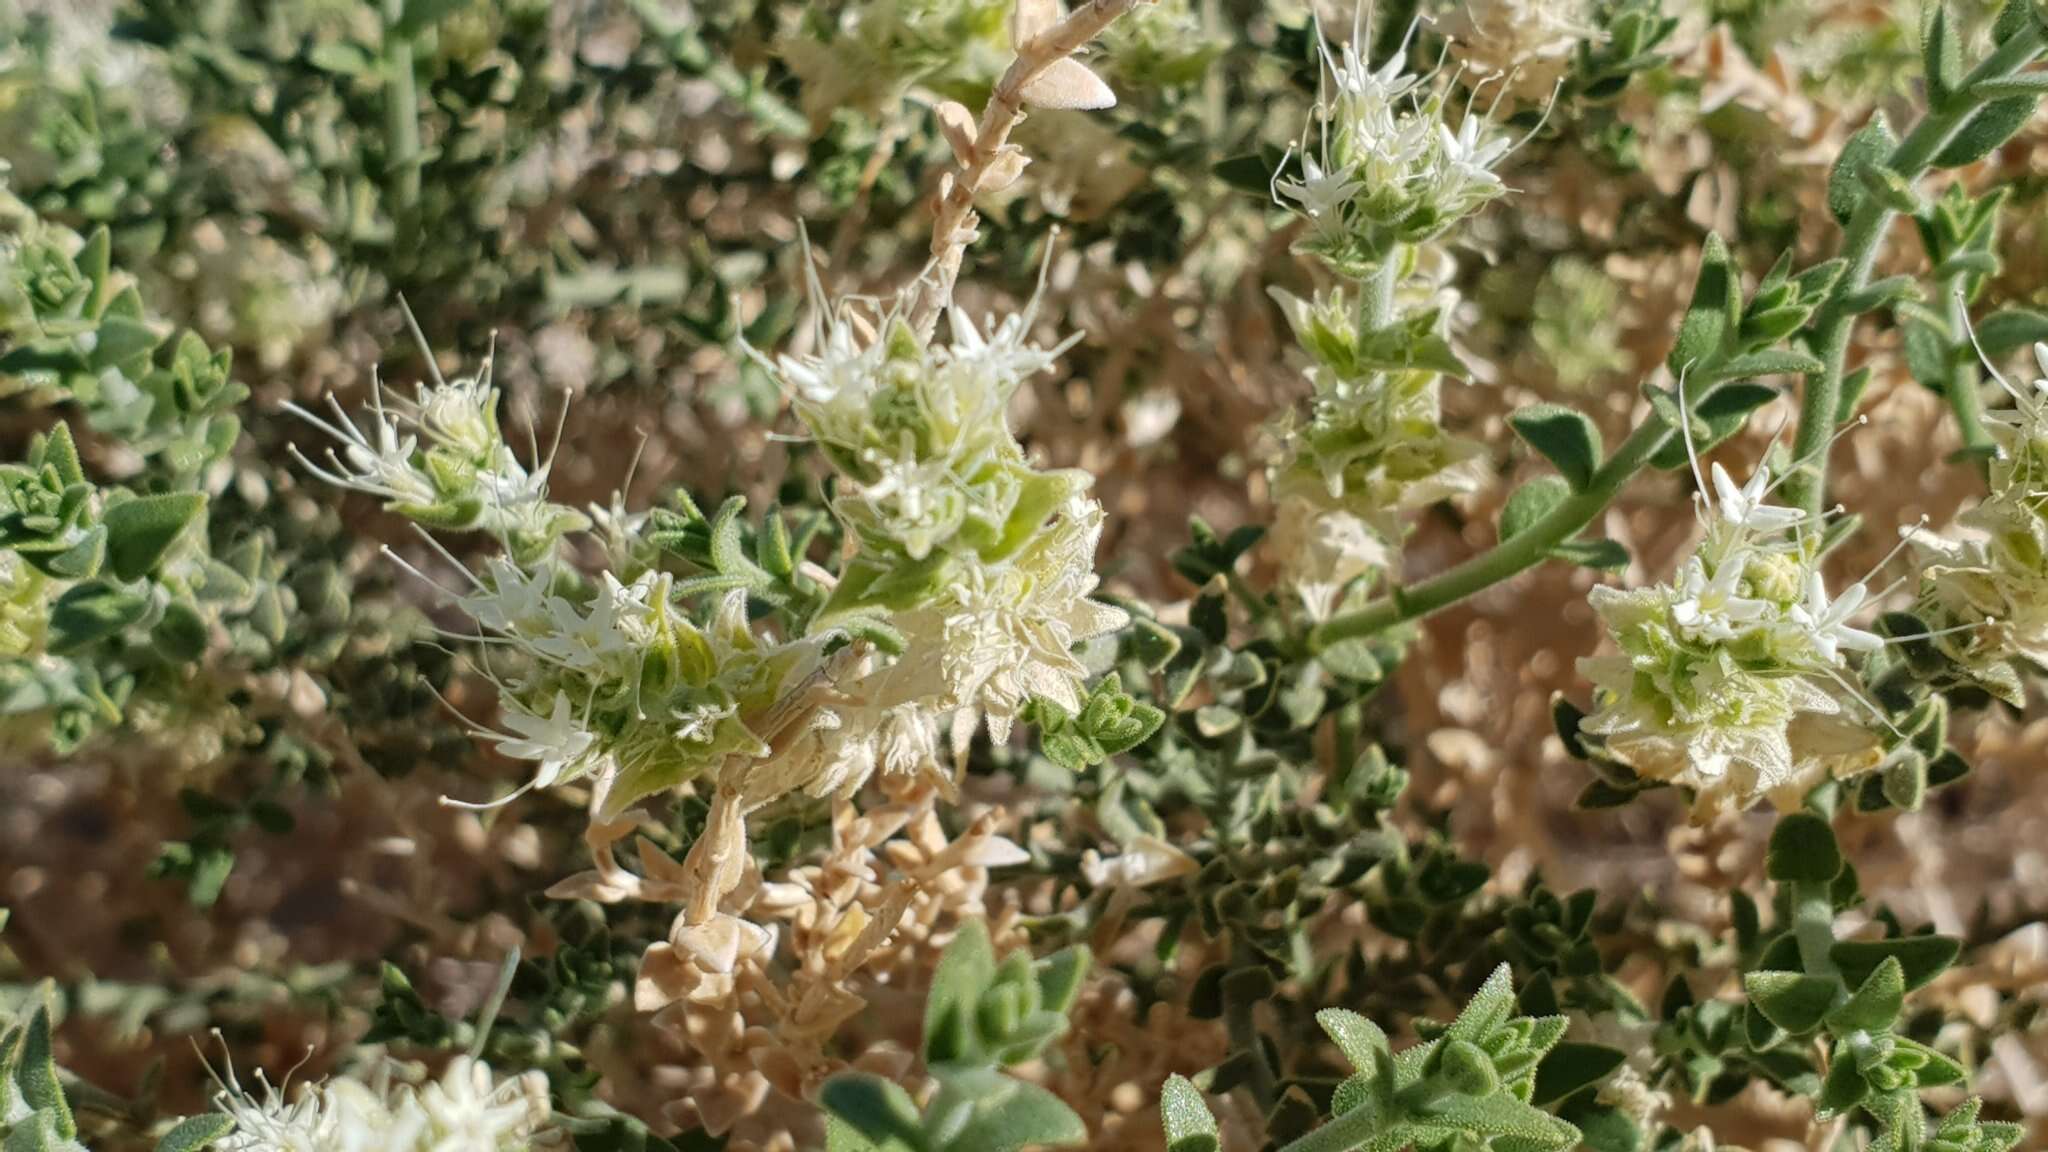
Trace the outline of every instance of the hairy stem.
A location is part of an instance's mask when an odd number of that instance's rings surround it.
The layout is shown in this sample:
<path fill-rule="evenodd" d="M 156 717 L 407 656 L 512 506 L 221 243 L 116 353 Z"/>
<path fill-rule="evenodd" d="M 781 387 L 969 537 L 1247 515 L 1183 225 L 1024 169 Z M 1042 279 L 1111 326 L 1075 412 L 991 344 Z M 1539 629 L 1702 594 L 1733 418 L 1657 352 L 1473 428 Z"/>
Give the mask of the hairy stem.
<path fill-rule="evenodd" d="M 1310 648 L 1319 651 L 1342 640 L 1374 635 L 1396 625 L 1428 615 L 1512 577 L 1542 561 L 1555 548 L 1573 538 L 1595 520 L 1622 487 L 1664 444 L 1674 430 L 1653 410 L 1596 472 L 1585 488 L 1572 494 L 1522 531 L 1489 550 L 1420 583 L 1394 591 L 1354 611 L 1331 618 L 1310 633 Z"/>
<path fill-rule="evenodd" d="M 1592 481 L 1515 537 L 1436 576 L 1327 621 L 1310 632 L 1309 647 L 1317 651 L 1342 640 L 1372 635 L 1442 609 L 1527 570 L 1594 521 L 1625 483 L 1660 448 L 1673 430 L 1653 411 L 1595 473 Z M 1843 305 L 1848 296 L 1868 285 L 1879 242 L 1893 214 L 1873 197 L 1865 197 L 1848 226 L 1842 250 L 1850 266 L 1811 324 L 1809 342 L 1823 358 L 1823 371 L 1807 381 L 1792 458 L 1818 462 L 1787 478 L 1788 502 L 1817 514 L 1824 494 L 1825 452 L 1839 401 L 1853 315 Z M 1925 117 L 1893 152 L 1888 166 L 1908 180 L 1920 174 L 1985 100 L 1968 94 L 1983 81 L 2012 74 L 2041 53 L 2042 33 L 2030 24 L 2006 41 L 1972 72 L 1953 106 Z"/>
<path fill-rule="evenodd" d="M 1965 338 L 1951 343 L 1946 350 L 1947 379 L 1944 384 L 1944 396 L 1954 416 L 1962 444 L 1961 455 L 1983 461 L 1996 447 L 1984 425 L 1981 380 L 1973 350 Z M 1959 334 L 1966 332 L 1969 319 L 1960 289 L 1961 275 L 1943 279 L 1939 287 L 1945 301 L 1945 313 L 1951 332 Z"/>
<path fill-rule="evenodd" d="M 1023 89 L 1056 61 L 1069 57 L 1143 0 L 1090 0 L 1051 27 L 1017 47 L 1017 55 L 996 84 L 982 113 L 971 152 L 943 189 L 936 206 L 931 244 L 932 264 L 915 289 L 908 315 L 914 328 L 929 333 L 940 311 L 949 303 L 967 245 L 973 238 L 977 218 L 972 203 L 1024 112 Z"/>
<path fill-rule="evenodd" d="M 1806 381 L 1791 457 L 1803 465 L 1787 479 L 1787 503 L 1818 517 L 1824 502 L 1829 443 L 1836 426 L 1846 362 L 1856 317 L 1847 300 L 1868 286 L 1879 248 L 1895 213 L 1875 195 L 1863 197 L 1846 227 L 1840 253 L 1849 265 L 1808 328 L 1806 341 L 1823 362 L 1823 370 Z M 1969 74 L 1949 108 L 1927 113 L 1886 159 L 1886 167 L 1909 182 L 1922 174 L 1986 99 L 1980 94 L 1982 82 L 2010 75 L 2036 57 L 2041 49 L 2041 32 L 2030 22 L 2004 42 Z"/>
<path fill-rule="evenodd" d="M 418 200 L 421 184 L 421 151 L 414 46 L 410 39 L 398 34 L 398 28 L 405 15 L 405 0 L 385 0 L 384 9 L 387 41 L 385 48 L 389 73 L 386 100 L 388 166 L 394 218 L 409 219 Z"/>
<path fill-rule="evenodd" d="M 1796 884 L 1793 928 L 1803 970 L 1810 975 L 1832 975 L 1836 969 L 1829 952 L 1835 943 L 1833 904 L 1826 884 L 1808 882 Z"/>
<path fill-rule="evenodd" d="M 1365 332 L 1379 331 L 1393 322 L 1395 294 L 1405 256 L 1405 249 L 1398 245 L 1374 267 L 1371 277 L 1365 281 L 1361 309 L 1362 326 Z"/>

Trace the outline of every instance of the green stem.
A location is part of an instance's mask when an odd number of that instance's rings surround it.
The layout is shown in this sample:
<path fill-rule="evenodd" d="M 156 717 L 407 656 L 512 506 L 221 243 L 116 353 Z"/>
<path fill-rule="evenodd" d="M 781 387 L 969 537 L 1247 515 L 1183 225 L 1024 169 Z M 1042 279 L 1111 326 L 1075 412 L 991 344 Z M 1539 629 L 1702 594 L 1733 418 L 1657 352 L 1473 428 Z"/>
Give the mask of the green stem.
<path fill-rule="evenodd" d="M 1833 904 L 1826 883 L 1796 883 L 1794 890 L 1793 928 L 1803 970 L 1810 975 L 1833 975 L 1836 970 L 1830 954 L 1835 941 Z"/>
<path fill-rule="evenodd" d="M 1996 447 L 1984 425 L 1981 380 L 1973 350 L 1964 338 L 1947 348 L 1948 377 L 1944 386 L 1944 394 L 1954 416 L 1962 444 L 1962 454 L 1983 461 Z M 1959 335 L 1965 332 L 1969 319 L 1959 288 L 1961 279 L 1960 275 L 1944 279 L 1940 284 L 1950 331 Z"/>
<path fill-rule="evenodd" d="M 1333 725 L 1333 760 L 1331 778 L 1331 792 L 1343 796 L 1358 756 L 1358 744 L 1362 729 L 1362 706 L 1358 700 L 1350 700 L 1338 712 Z"/>
<path fill-rule="evenodd" d="M 1848 267 L 1816 314 L 1807 333 L 1807 342 L 1823 362 L 1823 370 L 1806 381 L 1791 458 L 1802 463 L 1786 482 L 1788 504 L 1818 517 L 1824 503 L 1828 448 L 1837 423 L 1844 374 L 1856 313 L 1845 307 L 1847 299 L 1868 286 L 1878 251 L 1895 213 L 1874 194 L 1861 198 L 1846 228 L 1840 252 Z M 1949 107 L 1926 114 L 1886 160 L 1886 167 L 1909 183 L 1923 173 L 1986 99 L 1980 93 L 1982 82 L 2012 74 L 2034 58 L 2041 49 L 2041 34 L 2031 21 L 2005 41 L 1967 77 Z"/>
<path fill-rule="evenodd" d="M 1405 259 L 1405 249 L 1397 245 L 1374 266 L 1371 276 L 1364 282 L 1361 303 L 1361 326 L 1363 333 L 1377 332 L 1393 323 L 1395 293 Z"/>
<path fill-rule="evenodd" d="M 1233 570 L 1224 572 L 1227 587 L 1240 602 L 1254 622 L 1261 621 L 1267 616 L 1270 607 L 1265 598 L 1252 589 L 1241 575 Z"/>
<path fill-rule="evenodd" d="M 1310 633 L 1309 646 L 1317 652 L 1339 641 L 1377 634 L 1389 628 L 1428 615 L 1512 577 L 1544 560 L 1551 550 L 1573 538 L 1595 520 L 1621 488 L 1664 444 L 1673 430 L 1653 411 L 1595 472 L 1590 482 L 1517 534 L 1493 548 L 1431 578 L 1374 601 L 1354 611 L 1331 618 Z"/>
<path fill-rule="evenodd" d="M 1591 482 L 1517 535 L 1443 573 L 1325 622 L 1309 634 L 1310 649 L 1320 650 L 1342 640 L 1371 635 L 1444 609 L 1531 567 L 1594 521 L 1624 484 L 1662 446 L 1672 430 L 1653 412 L 1596 472 Z M 1874 197 L 1865 197 L 1850 222 L 1842 249 L 1850 267 L 1813 320 L 1809 341 L 1823 357 L 1824 370 L 1807 383 L 1792 459 L 1818 461 L 1814 468 L 1797 470 L 1787 481 L 1788 502 L 1817 513 L 1824 493 L 1825 447 L 1833 431 L 1853 317 L 1841 305 L 1848 294 L 1867 286 L 1879 243 L 1892 214 Z M 1983 81 L 2013 73 L 2035 57 L 2042 47 L 2041 32 L 2031 24 L 2011 37 L 1972 72 L 1952 107 L 1925 117 L 1891 155 L 1888 166 L 1908 180 L 1922 173 L 1985 99 L 1969 93 Z"/>
<path fill-rule="evenodd" d="M 392 202 L 391 208 L 394 219 L 409 219 L 418 200 L 421 186 L 421 154 L 414 52 L 412 40 L 398 34 L 397 29 L 405 14 L 405 0 L 385 0 L 383 8 L 386 26 L 386 64 L 389 72 L 386 111 Z M 406 242 L 405 230 L 401 227 L 400 242 Z"/>

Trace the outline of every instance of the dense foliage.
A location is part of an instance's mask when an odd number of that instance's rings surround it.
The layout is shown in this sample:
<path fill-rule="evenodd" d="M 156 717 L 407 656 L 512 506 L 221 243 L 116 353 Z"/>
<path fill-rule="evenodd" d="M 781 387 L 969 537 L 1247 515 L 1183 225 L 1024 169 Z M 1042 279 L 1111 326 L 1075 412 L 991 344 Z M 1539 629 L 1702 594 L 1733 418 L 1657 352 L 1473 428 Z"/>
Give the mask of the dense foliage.
<path fill-rule="evenodd" d="M 2048 6 L 1834 0 L 1482 0 L 1319 10 L 1292 0 L 573 0 L 122 0 L 107 7 L 0 0 L 0 802 L 7 807 L 0 919 L 0 1146 L 29 1149 L 1016 1152 L 1038 1146 L 1298 1152 L 1696 1152 L 1737 1146 L 1998 1152 L 2044 1137 L 2040 826 L 2048 818 L 2030 709 L 2048 652 L 2048 292 L 2035 114 L 2048 88 Z"/>

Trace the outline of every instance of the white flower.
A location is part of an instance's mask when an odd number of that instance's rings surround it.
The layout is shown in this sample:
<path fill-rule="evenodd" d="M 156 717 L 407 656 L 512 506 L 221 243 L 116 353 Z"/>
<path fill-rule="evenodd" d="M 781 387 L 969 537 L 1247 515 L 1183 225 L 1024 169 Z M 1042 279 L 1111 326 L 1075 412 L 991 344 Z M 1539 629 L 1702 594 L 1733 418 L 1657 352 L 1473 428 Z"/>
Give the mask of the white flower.
<path fill-rule="evenodd" d="M 619 584 L 608 572 L 587 612 L 560 596 L 548 597 L 546 614 L 553 631 L 526 637 L 527 646 L 537 653 L 570 669 L 586 670 L 633 648 L 633 634 L 645 631 L 646 589 L 640 581 L 630 588 Z"/>
<path fill-rule="evenodd" d="M 1304 154 L 1302 158 L 1303 178 L 1278 181 L 1276 188 L 1279 194 L 1297 201 L 1305 214 L 1313 219 L 1324 222 L 1339 215 L 1343 206 L 1364 187 L 1362 182 L 1351 178 L 1350 170 L 1341 168 L 1327 172 L 1313 155 Z"/>
<path fill-rule="evenodd" d="M 848 407 L 865 405 L 874 384 L 884 354 L 874 340 L 863 340 L 849 311 L 843 307 L 833 311 L 829 324 L 821 317 L 816 328 L 819 338 L 819 351 L 808 355 L 782 355 L 773 365 L 779 376 L 803 398 L 815 404 Z M 823 300 L 814 300 L 814 306 L 823 308 Z"/>
<path fill-rule="evenodd" d="M 1455 133 L 1441 123 L 1437 125 L 1439 153 L 1435 175 L 1438 210 L 1446 215 L 1461 214 L 1502 194 L 1506 189 L 1492 169 L 1508 152 L 1511 143 L 1506 137 L 1493 132 L 1482 116 L 1468 114 Z"/>
<path fill-rule="evenodd" d="M 543 567 L 529 571 L 503 557 L 492 557 L 486 565 L 486 578 L 479 580 L 475 591 L 456 600 L 463 611 L 485 628 L 501 632 L 513 632 L 519 624 L 545 617 L 553 575 Z"/>
<path fill-rule="evenodd" d="M 415 401 L 417 424 L 434 439 L 473 457 L 484 457 L 497 453 L 503 447 L 494 412 L 499 392 L 491 385 L 488 365 L 483 373 L 475 377 L 466 377 L 419 389 Z"/>
<path fill-rule="evenodd" d="M 736 715 L 736 706 L 731 704 L 719 705 L 706 704 L 687 709 L 678 710 L 673 714 L 681 723 L 674 733 L 674 738 L 685 743 L 708 743 L 714 738 L 717 724 Z"/>
<path fill-rule="evenodd" d="M 529 1139 L 547 1120 L 550 1110 L 545 1077 L 536 1071 L 499 1082 L 487 1064 L 459 1056 L 450 1063 L 442 1077 L 421 1089 L 413 1099 L 425 1122 L 425 1138 L 417 1146 L 425 1152 L 495 1152 L 529 1147 Z"/>
<path fill-rule="evenodd" d="M 1358 114 L 1384 118 L 1391 122 L 1395 103 L 1419 85 L 1420 77 L 1404 74 L 1406 53 L 1398 50 L 1377 70 L 1371 69 L 1348 42 L 1342 47 L 1339 59 L 1330 63 L 1341 98 L 1347 100 Z"/>
<path fill-rule="evenodd" d="M 339 455 L 331 446 L 325 452 L 326 468 L 314 463 L 294 443 L 287 450 L 303 468 L 328 483 L 395 502 L 427 504 L 436 500 L 434 481 L 413 463 L 419 447 L 417 437 L 403 430 L 402 417 L 387 410 L 382 403 L 382 389 L 373 386 L 373 406 L 369 422 L 372 432 L 367 433 L 345 414 L 331 393 L 326 399 L 333 416 L 332 421 L 289 401 L 284 407 L 329 435 L 341 446 Z"/>
<path fill-rule="evenodd" d="M 1677 591 L 1682 598 L 1673 603 L 1671 613 L 1673 621 L 1687 638 L 1720 641 L 1732 640 L 1762 623 L 1774 608 L 1767 602 L 1737 594 L 1745 569 L 1740 556 L 1725 559 L 1711 578 L 1707 576 L 1704 564 L 1698 556 L 1689 561 L 1683 570 Z"/>
<path fill-rule="evenodd" d="M 594 744 L 595 737 L 582 727 L 565 692 L 557 691 L 550 715 L 544 718 L 516 707 L 507 712 L 503 721 L 512 734 L 484 733 L 496 742 L 500 752 L 510 758 L 537 761 L 539 765 L 530 787 L 547 788 L 563 777 L 565 770 L 578 764 Z"/>
<path fill-rule="evenodd" d="M 1861 583 L 1852 584 L 1831 602 L 1828 598 L 1821 575 L 1816 571 L 1809 573 L 1806 598 L 1802 604 L 1793 607 L 1790 614 L 1825 663 L 1839 663 L 1841 649 L 1865 652 L 1877 651 L 1883 647 L 1883 640 L 1875 634 L 1851 626 L 1848 621 L 1867 597 L 1867 588 Z"/>
<path fill-rule="evenodd" d="M 1806 521 L 1806 515 L 1802 510 L 1764 504 L 1770 486 L 1768 469 L 1760 465 L 1747 483 L 1738 488 L 1728 473 L 1718 461 L 1711 465 L 1712 483 L 1718 495 L 1717 512 L 1723 522 L 1739 529 L 1766 534 L 1783 532 L 1800 526 Z"/>
<path fill-rule="evenodd" d="M 551 1113 L 545 1079 L 537 1072 L 499 1082 L 486 1064 L 460 1056 L 451 1062 L 442 1077 L 418 1089 L 390 1085 L 388 1069 L 370 1083 L 339 1076 L 302 1089 L 294 1102 L 259 1076 L 261 1096 L 244 1092 L 231 1070 L 215 1099 L 215 1108 L 236 1122 L 233 1130 L 213 1145 L 222 1152 L 526 1152 Z"/>

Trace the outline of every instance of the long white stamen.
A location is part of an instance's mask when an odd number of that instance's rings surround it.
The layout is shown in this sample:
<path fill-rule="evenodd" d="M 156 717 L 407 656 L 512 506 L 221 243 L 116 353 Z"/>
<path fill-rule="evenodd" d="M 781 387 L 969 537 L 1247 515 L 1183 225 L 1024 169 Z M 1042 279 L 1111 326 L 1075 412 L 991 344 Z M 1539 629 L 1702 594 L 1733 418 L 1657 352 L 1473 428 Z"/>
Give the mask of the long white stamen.
<path fill-rule="evenodd" d="M 425 362 L 430 375 L 437 387 L 446 387 L 446 381 L 441 372 L 432 349 L 405 298 L 401 293 L 398 300 L 404 320 L 414 339 L 417 347 Z"/>

